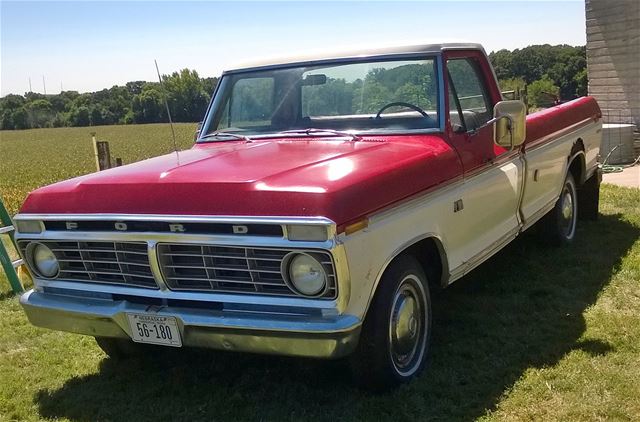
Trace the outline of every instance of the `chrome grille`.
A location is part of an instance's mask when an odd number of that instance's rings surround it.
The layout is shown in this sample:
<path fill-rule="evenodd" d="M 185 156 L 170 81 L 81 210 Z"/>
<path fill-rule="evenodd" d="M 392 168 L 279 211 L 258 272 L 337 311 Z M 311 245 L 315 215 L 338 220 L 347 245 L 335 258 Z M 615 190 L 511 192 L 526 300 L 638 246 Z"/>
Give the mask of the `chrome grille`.
<path fill-rule="evenodd" d="M 66 241 L 38 241 L 51 249 L 56 256 L 60 264 L 60 271 L 56 279 L 127 285 L 151 288 L 158 288 L 150 268 L 146 242 L 112 242 L 90 241 L 86 242 Z M 23 250 L 23 255 L 27 256 L 26 250 L 28 242 L 21 242 L 20 245 Z"/>
<path fill-rule="evenodd" d="M 168 244 L 159 244 L 157 249 L 162 270 L 166 284 L 172 290 L 187 290 L 271 294 L 292 296 L 297 295 L 285 283 L 280 270 L 282 259 L 293 250 L 266 248 L 251 248 L 204 245 Z M 335 271 L 331 257 L 326 251 L 312 251 L 319 257 L 328 276 L 329 288 L 323 297 L 328 298 L 336 297 Z"/>

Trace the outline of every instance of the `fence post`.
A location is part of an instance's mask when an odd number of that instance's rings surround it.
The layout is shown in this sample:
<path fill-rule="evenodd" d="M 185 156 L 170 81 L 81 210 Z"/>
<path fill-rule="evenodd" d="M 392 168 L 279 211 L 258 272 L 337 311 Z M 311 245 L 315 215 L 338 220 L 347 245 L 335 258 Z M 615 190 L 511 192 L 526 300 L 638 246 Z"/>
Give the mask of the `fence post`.
<path fill-rule="evenodd" d="M 103 170 L 111 168 L 111 162 L 110 151 L 108 142 L 104 141 L 96 141 L 96 145 L 98 157 L 98 170 Z"/>
<path fill-rule="evenodd" d="M 91 132 L 93 151 L 94 149 L 94 154 L 96 166 L 96 170 L 98 171 L 102 170 L 100 168 L 100 163 L 97 146 L 96 136 L 96 132 Z"/>

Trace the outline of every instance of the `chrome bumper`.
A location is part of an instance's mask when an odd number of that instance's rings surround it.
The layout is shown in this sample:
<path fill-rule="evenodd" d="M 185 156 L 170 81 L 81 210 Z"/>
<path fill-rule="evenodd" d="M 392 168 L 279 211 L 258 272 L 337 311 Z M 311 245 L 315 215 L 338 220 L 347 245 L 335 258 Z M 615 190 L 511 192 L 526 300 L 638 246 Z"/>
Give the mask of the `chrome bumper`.
<path fill-rule="evenodd" d="M 300 315 L 272 312 L 225 310 L 217 310 L 163 306 L 152 306 L 134 303 L 124 300 L 109 300 L 53 294 L 31 290 L 21 296 L 20 301 L 31 323 L 40 327 L 94 336 L 130 338 L 131 331 L 125 313 L 146 313 L 177 318 L 184 346 L 203 347 L 224 350 L 269 354 L 323 358 L 338 358 L 349 354 L 355 349 L 359 338 L 361 322 L 357 317 L 350 315 L 324 316 L 320 315 Z"/>

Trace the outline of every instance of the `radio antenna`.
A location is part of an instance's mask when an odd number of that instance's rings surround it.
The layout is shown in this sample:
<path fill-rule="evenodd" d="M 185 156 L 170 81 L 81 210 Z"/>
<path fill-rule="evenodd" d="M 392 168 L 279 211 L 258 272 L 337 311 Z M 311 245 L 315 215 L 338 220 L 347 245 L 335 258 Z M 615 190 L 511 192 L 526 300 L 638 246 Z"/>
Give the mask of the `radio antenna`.
<path fill-rule="evenodd" d="M 154 61 L 159 81 L 162 90 L 164 95 L 163 95 L 167 113 L 170 126 L 172 134 L 173 144 L 174 150 L 179 161 L 179 158 L 176 138 L 169 106 L 168 103 L 168 96 L 162 80 L 157 62 L 154 58 Z"/>

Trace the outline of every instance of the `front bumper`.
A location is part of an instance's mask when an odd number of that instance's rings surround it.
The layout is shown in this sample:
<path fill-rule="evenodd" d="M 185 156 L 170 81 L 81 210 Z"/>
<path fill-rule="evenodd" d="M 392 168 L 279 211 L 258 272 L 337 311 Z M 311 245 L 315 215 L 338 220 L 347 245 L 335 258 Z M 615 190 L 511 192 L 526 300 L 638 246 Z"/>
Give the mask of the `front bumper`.
<path fill-rule="evenodd" d="M 126 313 L 145 313 L 164 316 L 171 316 L 177 319 L 184 346 L 203 347 L 224 350 L 269 354 L 323 358 L 337 358 L 350 354 L 356 346 L 360 335 L 361 322 L 357 317 L 350 315 L 327 316 L 319 315 L 302 315 L 293 313 L 255 310 L 214 309 L 162 306 L 152 306 L 130 302 L 126 300 L 110 300 L 62 295 L 31 290 L 22 295 L 20 302 L 32 324 L 40 327 L 94 336 L 131 338 L 131 329 L 127 321 Z"/>

